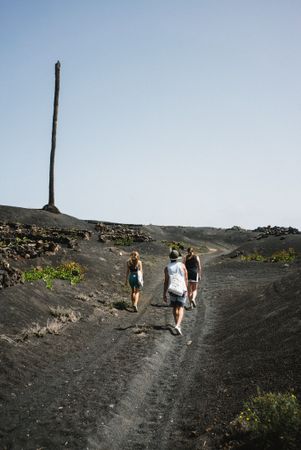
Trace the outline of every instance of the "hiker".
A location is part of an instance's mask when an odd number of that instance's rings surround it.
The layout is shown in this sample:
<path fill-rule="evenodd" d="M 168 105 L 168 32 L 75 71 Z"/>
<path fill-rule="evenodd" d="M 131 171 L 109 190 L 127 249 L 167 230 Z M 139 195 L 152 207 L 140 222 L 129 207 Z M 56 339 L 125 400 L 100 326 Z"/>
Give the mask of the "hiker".
<path fill-rule="evenodd" d="M 165 278 L 164 282 L 163 301 L 167 303 L 167 292 L 169 293 L 170 299 L 170 303 L 173 308 L 173 314 L 175 325 L 175 329 L 178 335 L 182 335 L 181 327 L 181 323 L 183 319 L 188 285 L 187 271 L 185 266 L 182 262 L 178 261 L 179 255 L 177 250 L 173 249 L 169 254 L 170 262 L 164 269 Z"/>
<path fill-rule="evenodd" d="M 190 246 L 187 250 L 187 255 L 184 259 L 184 263 L 186 267 L 188 275 L 188 297 L 191 307 L 196 307 L 196 300 L 198 284 L 199 280 L 201 277 L 201 267 L 200 258 L 194 253 L 194 249 Z"/>
<path fill-rule="evenodd" d="M 138 312 L 138 305 L 140 290 L 143 284 L 143 273 L 142 264 L 139 253 L 136 250 L 130 253 L 130 257 L 127 262 L 126 278 L 125 285 L 129 284 L 131 288 L 131 299 L 132 305 L 134 312 Z"/>

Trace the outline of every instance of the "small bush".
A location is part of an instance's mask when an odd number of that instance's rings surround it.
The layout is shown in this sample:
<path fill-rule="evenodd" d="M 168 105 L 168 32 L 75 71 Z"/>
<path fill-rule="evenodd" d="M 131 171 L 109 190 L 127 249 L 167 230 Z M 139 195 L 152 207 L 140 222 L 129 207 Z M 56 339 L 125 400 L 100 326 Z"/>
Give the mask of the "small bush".
<path fill-rule="evenodd" d="M 50 334 L 59 334 L 59 332 L 63 327 L 63 321 L 62 323 L 59 319 L 55 318 L 56 319 L 49 320 L 47 321 L 46 332 Z"/>
<path fill-rule="evenodd" d="M 25 340 L 31 337 L 31 336 L 44 337 L 47 333 L 47 326 L 42 326 L 37 323 L 34 323 L 33 325 L 28 328 L 23 330 L 21 333 L 21 340 Z"/>
<path fill-rule="evenodd" d="M 77 313 L 70 308 L 66 308 L 58 306 L 59 307 L 51 307 L 49 308 L 52 315 L 59 320 L 59 321 L 64 323 L 69 322 L 75 322 L 79 320 L 81 315 L 79 314 L 81 313 Z"/>
<path fill-rule="evenodd" d="M 295 450 L 299 449 L 301 424 L 301 408 L 295 395 L 291 393 L 270 393 L 260 394 L 244 404 L 244 408 L 237 418 L 231 423 L 232 429 L 240 434 L 245 435 L 248 442 L 252 442 L 258 450 L 270 449 Z"/>
<path fill-rule="evenodd" d="M 285 250 L 279 251 L 274 253 L 271 258 L 271 262 L 286 262 L 284 263 L 292 262 L 295 260 L 296 256 L 297 256 L 295 250 L 292 248 L 287 249 L 289 250 Z"/>
<path fill-rule="evenodd" d="M 24 281 L 33 281 L 41 279 L 46 283 L 47 288 L 51 289 L 53 285 L 53 280 L 56 279 L 69 280 L 72 285 L 79 283 L 83 279 L 84 273 L 84 269 L 78 263 L 72 262 L 68 262 L 56 267 L 49 266 L 42 268 L 35 268 L 31 270 L 24 273 Z"/>
<path fill-rule="evenodd" d="M 59 307 L 55 308 L 50 307 L 51 314 L 55 317 L 52 319 L 48 319 L 45 327 L 37 323 L 33 323 L 29 328 L 23 329 L 20 335 L 17 339 L 19 341 L 23 341 L 33 336 L 39 337 L 43 337 L 47 334 L 53 334 L 58 335 L 60 331 L 66 323 L 70 322 L 74 322 L 79 321 L 81 316 L 80 313 L 76 314 L 73 310 Z"/>
<path fill-rule="evenodd" d="M 263 262 L 267 261 L 267 258 L 260 254 L 261 253 L 255 252 L 254 253 L 247 255 L 242 255 L 241 258 L 244 261 L 256 261 Z"/>
<path fill-rule="evenodd" d="M 289 250 L 283 250 L 275 252 L 270 257 L 266 257 L 257 252 L 252 253 L 248 255 L 242 255 L 240 260 L 247 261 L 271 262 L 281 262 L 286 263 L 293 262 L 295 259 L 297 255 L 294 249 L 292 248 L 287 249 Z"/>
<path fill-rule="evenodd" d="M 162 240 L 161 242 L 166 245 L 171 249 L 174 250 L 178 250 L 176 251 L 180 252 L 184 250 L 185 250 L 185 244 L 182 242 L 170 241 Z"/>
<path fill-rule="evenodd" d="M 129 237 L 125 237 L 123 238 L 119 238 L 115 240 L 114 239 L 114 244 L 118 246 L 128 246 L 132 245 L 134 241 L 133 238 Z"/>

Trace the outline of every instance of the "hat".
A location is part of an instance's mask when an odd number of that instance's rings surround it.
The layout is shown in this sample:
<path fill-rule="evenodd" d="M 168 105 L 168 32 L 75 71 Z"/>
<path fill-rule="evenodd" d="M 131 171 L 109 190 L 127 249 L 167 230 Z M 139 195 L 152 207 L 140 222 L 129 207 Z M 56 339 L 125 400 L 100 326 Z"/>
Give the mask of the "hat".
<path fill-rule="evenodd" d="M 177 260 L 179 258 L 179 254 L 177 250 L 173 249 L 170 253 L 169 256 L 170 260 Z"/>

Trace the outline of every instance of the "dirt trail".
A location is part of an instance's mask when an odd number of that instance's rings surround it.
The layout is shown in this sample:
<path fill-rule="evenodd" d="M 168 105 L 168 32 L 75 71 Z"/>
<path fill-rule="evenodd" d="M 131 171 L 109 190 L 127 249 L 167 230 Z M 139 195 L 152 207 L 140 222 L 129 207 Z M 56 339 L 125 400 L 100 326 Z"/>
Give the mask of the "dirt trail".
<path fill-rule="evenodd" d="M 295 264 L 242 262 L 239 258 L 220 257 L 228 249 L 251 252 L 259 250 L 268 255 L 279 249 L 294 247 L 301 254 L 301 235 L 259 239 L 249 230 L 180 227 L 144 227 L 154 240 L 134 244 L 143 256 L 145 272 L 145 286 L 137 314 L 113 308 L 130 298 L 123 286 L 125 263 L 130 249 L 100 242 L 93 225 L 89 224 L 92 239 L 80 241 L 78 249 L 63 246 L 58 254 L 42 256 L 32 261 L 26 258 L 12 260 L 12 264 L 24 271 L 33 265 L 55 265 L 73 259 L 87 269 L 84 282 L 77 286 L 69 286 L 64 280 L 56 280 L 53 291 L 47 290 L 41 280 L 32 284 L 16 285 L 1 291 L 0 414 L 0 450 L 198 450 L 217 450 L 228 429 L 227 425 L 240 410 L 243 401 L 256 393 L 256 387 L 277 392 L 294 388 L 300 397 L 300 313 L 300 261 Z M 202 255 L 203 273 L 197 308 L 186 312 L 182 326 L 183 336 L 174 335 L 172 309 L 162 304 L 163 270 L 166 263 L 167 245 L 173 242 L 194 246 L 198 252 L 208 250 L 208 254 Z M 6 221 L 70 228 L 87 229 L 87 223 L 67 216 L 16 208 L 0 207 L 0 216 Z M 59 335 L 47 334 L 42 338 L 33 337 L 21 342 L 16 339 L 24 328 L 29 330 L 33 323 L 46 324 L 51 318 L 49 307 L 70 308 L 81 315 L 81 321 L 64 325 Z"/>
<path fill-rule="evenodd" d="M 4 430 L 6 434 L 3 444 L 8 449 L 96 449 L 102 450 L 147 448 L 156 449 L 169 448 L 172 442 L 171 437 L 178 415 L 177 393 L 185 382 L 186 370 L 181 366 L 187 349 L 191 350 L 192 346 L 187 346 L 190 340 L 191 331 L 197 322 L 203 321 L 202 307 L 186 315 L 183 329 L 184 337 L 174 336 L 171 308 L 162 304 L 163 276 L 162 268 L 166 262 L 162 260 L 152 266 L 151 276 L 143 293 L 138 314 L 120 311 L 120 320 L 112 323 L 100 323 L 94 318 L 95 326 L 91 327 L 90 321 L 80 325 L 84 335 L 86 326 L 89 330 L 84 348 L 78 348 L 46 366 L 35 378 L 18 392 L 11 392 L 11 401 L 6 405 Z M 72 340 L 72 326 L 68 340 Z"/>
<path fill-rule="evenodd" d="M 84 347 L 78 348 L 43 369 L 31 385 L 13 396 L 6 409 L 6 436 L 1 449 L 85 450 L 143 450 L 195 449 L 201 444 L 208 449 L 210 445 L 203 436 L 206 424 L 206 416 L 217 394 L 214 390 L 216 381 L 210 380 L 210 367 L 213 356 L 207 337 L 213 332 L 216 314 L 216 295 L 228 295 L 233 288 L 242 289 L 249 284 L 253 274 L 248 272 L 238 281 L 233 271 L 226 274 L 220 270 L 218 265 L 210 265 L 219 252 L 203 255 L 204 275 L 196 309 L 185 312 L 182 337 L 174 335 L 171 309 L 162 304 L 163 276 L 162 268 L 167 261 L 160 259 L 154 264 L 142 297 L 138 315 L 121 310 L 118 322 L 100 323 L 94 318 L 94 326 L 87 322 L 81 324 L 81 332 L 87 335 Z M 71 326 L 69 340 L 73 339 Z"/>

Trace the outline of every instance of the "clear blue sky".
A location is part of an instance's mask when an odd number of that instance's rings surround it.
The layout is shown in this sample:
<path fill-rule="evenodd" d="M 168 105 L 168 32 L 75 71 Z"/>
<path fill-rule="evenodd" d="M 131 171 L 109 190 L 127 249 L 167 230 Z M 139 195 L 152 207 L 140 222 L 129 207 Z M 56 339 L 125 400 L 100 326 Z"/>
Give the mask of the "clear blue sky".
<path fill-rule="evenodd" d="M 61 63 L 61 86 L 55 172 L 55 201 L 60 211 L 79 218 L 133 223 L 228 227 L 235 225 L 250 228 L 268 224 L 301 227 L 300 193 L 301 123 L 301 3 L 297 0 L 55 0 L 0 0 L 0 111 L 1 151 L 0 204 L 33 208 L 40 208 L 48 202 L 48 179 L 54 88 L 54 65 L 58 59 Z"/>

